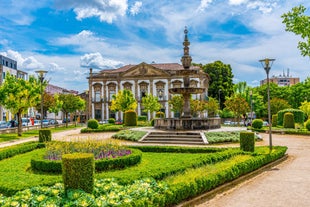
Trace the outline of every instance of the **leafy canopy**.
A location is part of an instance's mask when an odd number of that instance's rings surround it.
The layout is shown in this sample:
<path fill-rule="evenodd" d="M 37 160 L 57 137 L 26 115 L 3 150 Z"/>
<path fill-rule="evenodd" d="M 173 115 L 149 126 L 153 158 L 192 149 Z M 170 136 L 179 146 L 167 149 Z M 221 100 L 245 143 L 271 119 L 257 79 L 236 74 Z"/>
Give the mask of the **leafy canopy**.
<path fill-rule="evenodd" d="M 110 109 L 113 111 L 120 111 L 124 112 L 130 110 L 135 110 L 137 107 L 137 103 L 132 92 L 129 90 L 128 90 L 124 89 L 126 90 L 121 90 L 115 95 L 113 95 L 111 104 Z"/>

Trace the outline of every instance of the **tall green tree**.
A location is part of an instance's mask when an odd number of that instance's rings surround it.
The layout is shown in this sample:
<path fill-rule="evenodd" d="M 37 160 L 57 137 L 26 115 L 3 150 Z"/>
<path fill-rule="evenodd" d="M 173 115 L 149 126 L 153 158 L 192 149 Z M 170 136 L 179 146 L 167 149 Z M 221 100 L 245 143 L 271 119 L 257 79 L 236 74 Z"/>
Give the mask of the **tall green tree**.
<path fill-rule="evenodd" d="M 181 116 L 183 112 L 183 108 L 184 100 L 182 95 L 174 95 L 168 102 L 171 108 L 171 112 L 172 111 L 175 113 L 179 113 Z"/>
<path fill-rule="evenodd" d="M 236 95 L 230 97 L 225 101 L 225 105 L 228 110 L 232 111 L 237 119 L 238 125 L 239 125 L 240 120 L 241 116 L 242 116 L 246 114 L 250 111 L 250 108 L 248 103 L 240 94 L 236 94 Z"/>
<path fill-rule="evenodd" d="M 28 108 L 36 106 L 40 101 L 41 95 L 40 89 L 41 89 L 40 81 L 33 76 L 29 76 L 29 80 L 25 80 L 21 78 L 18 78 L 13 75 L 8 74 L 4 82 L 0 87 L 0 104 L 10 111 L 13 114 L 17 114 L 18 128 L 18 136 L 22 136 L 22 118 L 21 120 L 23 114 L 27 113 Z M 46 84 L 44 82 L 44 87 Z"/>
<path fill-rule="evenodd" d="M 113 111 L 120 111 L 124 112 L 128 110 L 135 110 L 137 107 L 137 103 L 132 92 L 129 90 L 128 90 L 124 89 L 126 90 L 121 90 L 115 95 L 113 95 L 111 104 L 110 109 Z"/>
<path fill-rule="evenodd" d="M 304 101 L 299 108 L 301 110 L 307 115 L 308 119 L 310 118 L 310 102 L 306 101 Z"/>
<path fill-rule="evenodd" d="M 56 122 L 56 117 L 57 115 L 60 111 L 62 109 L 63 101 L 59 100 L 59 94 L 54 94 L 53 99 L 53 101 L 51 105 L 48 109 L 48 111 L 55 114 L 54 121 L 55 119 L 55 124 Z"/>
<path fill-rule="evenodd" d="M 285 100 L 278 98 L 274 98 L 270 100 L 270 107 L 271 115 L 277 114 L 278 111 L 285 109 L 291 108 L 291 107 L 286 100 Z M 267 105 L 266 107 L 268 107 Z"/>
<path fill-rule="evenodd" d="M 144 108 L 143 112 L 150 112 L 151 114 L 151 120 L 153 117 L 153 112 L 156 112 L 160 110 L 162 106 L 158 101 L 158 97 L 154 96 L 151 94 L 147 94 L 146 96 L 142 98 L 142 104 Z"/>
<path fill-rule="evenodd" d="M 208 91 L 208 95 L 218 100 L 220 100 L 220 109 L 222 109 L 224 105 L 223 103 L 225 102 L 226 98 L 230 96 L 234 93 L 233 88 L 233 75 L 231 66 L 220 61 L 215 61 L 214 63 L 210 63 L 205 65 L 199 65 L 202 67 L 203 71 L 209 74 L 210 78 L 209 86 Z"/>
<path fill-rule="evenodd" d="M 206 109 L 208 112 L 208 116 L 212 117 L 216 116 L 216 115 L 219 111 L 219 104 L 217 100 L 211 97 L 209 97 L 209 99 L 206 105 Z"/>
<path fill-rule="evenodd" d="M 193 99 L 191 99 L 190 102 L 191 115 L 194 117 L 198 117 L 202 112 L 206 110 L 207 106 L 207 102 L 199 100 Z"/>
<path fill-rule="evenodd" d="M 303 56 L 309 56 L 310 58 L 310 16 L 305 15 L 306 8 L 302 5 L 300 5 L 295 7 L 290 11 L 286 13 L 285 13 L 281 16 L 283 20 L 282 22 L 286 25 L 286 31 L 292 32 L 296 34 L 296 35 L 300 35 L 302 39 L 306 40 L 303 43 L 302 41 L 298 42 L 298 47 L 301 52 L 302 57 Z"/>
<path fill-rule="evenodd" d="M 70 113 L 76 114 L 77 111 L 82 110 L 85 108 L 85 100 L 84 100 L 78 96 L 77 96 L 73 94 L 60 94 L 59 97 L 59 101 L 63 102 L 61 110 L 64 113 L 66 120 L 69 120 L 68 119 L 69 112 Z M 68 127 L 68 121 L 67 121 L 66 122 L 66 127 Z"/>

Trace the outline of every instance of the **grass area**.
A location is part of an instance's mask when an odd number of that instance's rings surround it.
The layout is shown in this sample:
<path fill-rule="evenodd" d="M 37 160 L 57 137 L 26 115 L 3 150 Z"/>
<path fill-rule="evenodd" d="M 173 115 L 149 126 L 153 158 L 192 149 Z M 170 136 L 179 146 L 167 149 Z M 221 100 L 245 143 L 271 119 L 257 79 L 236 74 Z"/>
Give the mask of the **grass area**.
<path fill-rule="evenodd" d="M 21 137 L 17 135 L 19 134 L 15 133 L 0 134 L 0 143 L 3 142 L 11 141 L 16 140 L 32 137 L 40 135 L 39 134 L 39 129 L 34 129 L 36 130 L 31 130 L 23 132 Z M 56 127 L 58 128 L 52 127 L 54 128 L 49 128 L 53 134 L 53 132 L 58 132 L 62 131 L 69 130 L 77 128 L 81 128 L 73 125 L 69 125 L 67 129 L 65 126 L 61 127 Z"/>
<path fill-rule="evenodd" d="M 219 143 L 230 142 L 239 142 L 240 140 L 240 132 L 238 131 L 234 132 L 206 132 L 205 134 L 207 139 L 210 145 L 211 144 Z"/>
<path fill-rule="evenodd" d="M 123 130 L 119 132 L 118 133 L 113 135 L 112 138 L 119 139 L 123 140 L 136 141 L 140 140 L 144 135 L 146 135 L 147 132 L 143 131 L 129 130 Z"/>

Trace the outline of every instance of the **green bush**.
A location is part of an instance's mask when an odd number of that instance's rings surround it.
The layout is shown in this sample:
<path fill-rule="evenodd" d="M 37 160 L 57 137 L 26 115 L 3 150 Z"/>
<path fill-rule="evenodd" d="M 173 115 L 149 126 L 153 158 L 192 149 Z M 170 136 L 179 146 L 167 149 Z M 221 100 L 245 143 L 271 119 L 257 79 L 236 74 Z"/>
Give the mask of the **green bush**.
<path fill-rule="evenodd" d="M 98 121 L 95 119 L 89 119 L 87 123 L 87 127 L 91 129 L 97 129 L 99 125 Z"/>
<path fill-rule="evenodd" d="M 138 121 L 147 121 L 147 116 L 138 116 Z"/>
<path fill-rule="evenodd" d="M 294 114 L 294 121 L 295 123 L 299 123 L 303 124 L 305 119 L 305 114 L 302 110 L 296 109 L 285 109 L 280 111 L 279 111 L 277 115 L 278 115 L 278 125 L 283 126 L 283 122 L 284 116 L 285 113 L 290 112 Z"/>
<path fill-rule="evenodd" d="M 309 132 L 310 130 L 310 120 L 309 118 L 305 124 L 305 126 Z"/>
<path fill-rule="evenodd" d="M 88 193 L 92 193 L 94 188 L 94 176 L 95 168 L 94 159 L 94 155 L 90 153 L 75 153 L 71 154 L 66 154 L 62 156 L 62 167 L 63 171 L 62 175 L 64 184 L 64 188 L 66 192 L 70 189 L 78 189 L 83 190 Z"/>
<path fill-rule="evenodd" d="M 115 124 L 115 119 L 113 118 L 109 118 L 108 121 L 109 124 Z"/>
<path fill-rule="evenodd" d="M 113 135 L 112 134 L 112 138 L 119 139 L 123 140 L 136 141 L 140 140 L 143 136 L 147 134 L 147 132 L 145 131 L 141 131 L 127 130 L 123 130 L 119 132 Z"/>
<path fill-rule="evenodd" d="M 240 149 L 244 151 L 254 152 L 255 144 L 255 140 L 254 133 L 252 132 L 240 132 Z"/>
<path fill-rule="evenodd" d="M 124 117 L 125 117 L 124 120 L 124 125 L 127 126 L 137 126 L 137 115 L 135 111 L 133 110 L 128 110 L 127 112 L 126 110 Z"/>
<path fill-rule="evenodd" d="M 259 119 L 254 119 L 252 123 L 252 127 L 256 129 L 261 129 L 263 126 L 263 120 Z"/>
<path fill-rule="evenodd" d="M 284 114 L 283 123 L 283 127 L 286 128 L 295 128 L 294 118 L 294 114 L 290 112 L 288 112 Z"/>
<path fill-rule="evenodd" d="M 6 159 L 7 158 L 12 157 L 16 155 L 21 154 L 32 151 L 33 150 L 45 147 L 45 144 L 41 143 L 33 142 L 27 142 L 29 143 L 24 143 L 8 147 L 7 147 L 0 149 L 0 160 Z"/>
<path fill-rule="evenodd" d="M 152 119 L 150 124 L 152 125 L 150 126 L 154 126 L 154 119 Z"/>
<path fill-rule="evenodd" d="M 158 118 L 165 118 L 165 113 L 160 111 L 158 113 L 157 111 L 155 117 Z"/>
<path fill-rule="evenodd" d="M 100 125 L 97 129 L 85 128 L 81 129 L 81 133 L 86 133 L 101 132 L 105 132 L 110 131 L 114 132 L 119 131 L 124 127 L 122 125 L 118 125 L 104 124 L 105 125 Z"/>
<path fill-rule="evenodd" d="M 272 126 L 275 127 L 277 126 L 278 119 L 277 121 L 278 118 L 278 115 L 277 114 L 273 114 L 275 115 L 272 115 Z"/>
<path fill-rule="evenodd" d="M 47 129 L 40 129 L 39 132 L 39 142 L 46 142 L 51 141 L 52 137 L 51 130 Z"/>

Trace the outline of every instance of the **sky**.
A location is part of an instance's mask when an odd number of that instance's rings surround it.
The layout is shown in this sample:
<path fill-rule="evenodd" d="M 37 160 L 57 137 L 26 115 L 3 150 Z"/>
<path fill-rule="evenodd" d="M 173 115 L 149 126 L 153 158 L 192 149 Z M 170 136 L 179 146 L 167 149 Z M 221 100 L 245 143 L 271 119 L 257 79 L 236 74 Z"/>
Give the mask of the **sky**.
<path fill-rule="evenodd" d="M 184 29 L 187 25 L 190 44 L 190 54 L 194 63 L 208 64 L 218 60 L 231 66 L 234 77 L 234 82 L 246 81 L 248 85 L 254 87 L 259 85 L 259 81 L 266 78 L 266 74 L 258 60 L 265 58 L 272 58 L 276 59 L 270 71 L 270 76 L 287 74 L 288 68 L 290 77 L 299 77 L 302 82 L 309 76 L 309 57 L 302 57 L 297 47 L 298 42 L 302 39 L 293 33 L 287 32 L 281 18 L 282 14 L 301 4 L 310 9 L 310 0 L 177 0 L 39 0 L 0 0 L 0 54 L 16 60 L 18 64 L 18 68 L 34 76 L 36 70 L 48 70 L 46 78 L 51 84 L 71 90 L 82 92 L 88 89 L 88 82 L 89 68 L 93 68 L 95 73 L 105 69 L 117 68 L 127 64 L 152 63 L 180 63 L 183 51 Z M 310 15 L 309 9 L 306 14 Z"/>

